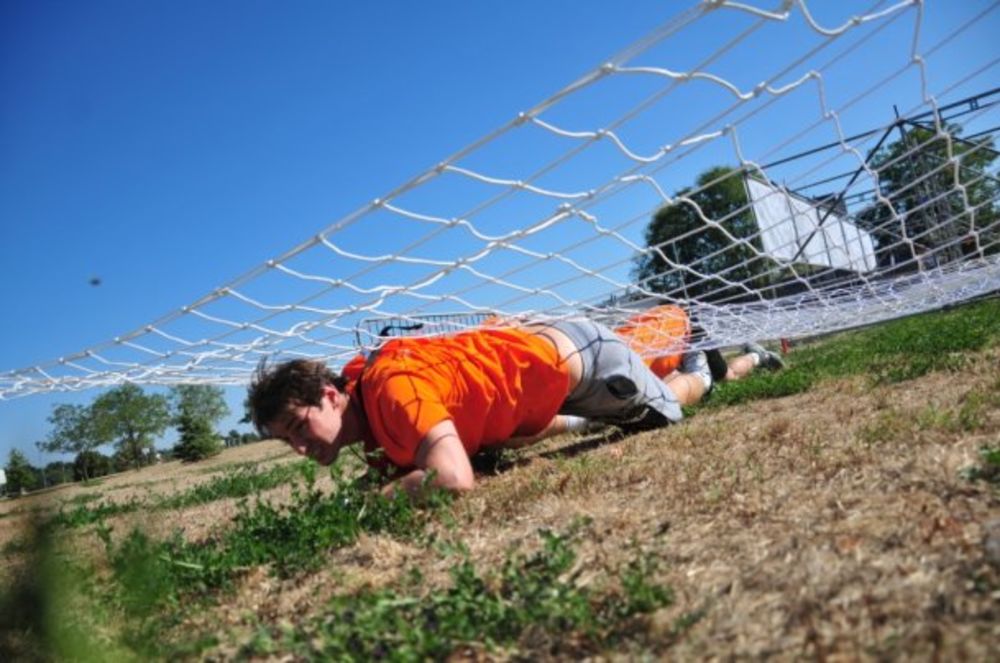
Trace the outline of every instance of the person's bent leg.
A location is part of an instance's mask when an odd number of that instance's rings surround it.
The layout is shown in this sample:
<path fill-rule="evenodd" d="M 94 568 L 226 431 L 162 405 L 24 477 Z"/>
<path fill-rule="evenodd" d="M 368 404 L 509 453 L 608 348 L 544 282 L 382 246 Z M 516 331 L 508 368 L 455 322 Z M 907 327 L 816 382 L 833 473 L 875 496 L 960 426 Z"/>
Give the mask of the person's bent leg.
<path fill-rule="evenodd" d="M 514 449 L 529 446 L 546 438 L 566 433 L 587 433 L 595 431 L 601 428 L 602 424 L 580 416 L 557 414 L 544 429 L 533 435 L 512 437 L 502 444 L 503 448 Z"/>
<path fill-rule="evenodd" d="M 737 380 L 747 377 L 758 367 L 774 371 L 784 368 L 784 362 L 778 354 L 755 343 L 746 343 L 743 348 L 743 354 L 729 361 L 729 369 L 726 380 Z"/>
<path fill-rule="evenodd" d="M 625 342 L 609 329 L 590 320 L 581 319 L 557 322 L 551 326 L 572 340 L 583 363 L 583 377 L 563 405 L 559 413 L 576 415 L 632 429 L 657 427 L 681 420 L 683 416 L 677 395 L 652 372 L 639 355 L 630 349 Z"/>
<path fill-rule="evenodd" d="M 675 396 L 681 406 L 690 406 L 699 402 L 704 396 L 707 390 L 704 381 L 699 375 L 688 373 L 674 372 L 666 377 L 664 381 L 667 386 Z"/>
<path fill-rule="evenodd" d="M 751 374 L 759 362 L 759 359 L 754 354 L 744 354 L 729 360 L 729 371 L 725 379 L 735 381 L 746 377 Z"/>

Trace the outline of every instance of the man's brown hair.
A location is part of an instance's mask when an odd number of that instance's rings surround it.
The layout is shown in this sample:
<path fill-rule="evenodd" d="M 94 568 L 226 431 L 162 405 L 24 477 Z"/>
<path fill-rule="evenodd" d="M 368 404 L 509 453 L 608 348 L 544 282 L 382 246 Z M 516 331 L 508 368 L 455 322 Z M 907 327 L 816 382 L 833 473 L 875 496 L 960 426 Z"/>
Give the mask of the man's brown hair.
<path fill-rule="evenodd" d="M 248 389 L 247 404 L 251 419 L 258 432 L 263 435 L 268 434 L 268 425 L 291 406 L 298 405 L 310 405 L 315 406 L 321 404 L 324 386 L 332 386 L 340 391 L 345 391 L 346 379 L 332 371 L 321 361 L 298 359 L 269 366 L 265 360 L 259 364 Z"/>

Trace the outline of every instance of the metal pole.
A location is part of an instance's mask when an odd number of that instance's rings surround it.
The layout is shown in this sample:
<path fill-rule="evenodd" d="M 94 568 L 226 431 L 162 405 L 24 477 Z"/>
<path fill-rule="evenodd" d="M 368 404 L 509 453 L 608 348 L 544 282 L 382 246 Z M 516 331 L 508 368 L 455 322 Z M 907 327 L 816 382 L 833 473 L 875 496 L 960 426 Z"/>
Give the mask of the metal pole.
<path fill-rule="evenodd" d="M 826 209 L 823 215 L 818 221 L 817 228 L 810 233 L 791 260 L 792 263 L 799 258 L 815 234 L 833 212 L 833 210 L 839 207 L 843 202 L 847 192 L 876 153 L 880 148 L 890 134 L 893 128 L 897 126 L 898 120 L 884 131 L 882 136 L 875 146 L 866 154 L 864 166 L 858 168 L 847 184 L 830 207 Z"/>

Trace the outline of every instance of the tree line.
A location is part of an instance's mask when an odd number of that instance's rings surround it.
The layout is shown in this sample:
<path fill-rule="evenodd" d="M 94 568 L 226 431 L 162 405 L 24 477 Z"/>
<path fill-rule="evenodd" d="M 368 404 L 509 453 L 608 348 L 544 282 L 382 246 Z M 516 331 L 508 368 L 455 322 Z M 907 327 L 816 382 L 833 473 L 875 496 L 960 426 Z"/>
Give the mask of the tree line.
<path fill-rule="evenodd" d="M 257 435 L 230 430 L 224 437 L 215 430 L 216 423 L 230 413 L 222 388 L 206 385 L 182 385 L 171 387 L 167 394 L 148 393 L 135 384 L 123 384 L 99 395 L 88 405 L 55 404 L 48 419 L 51 429 L 46 439 L 35 443 L 41 451 L 74 455 L 73 462 L 57 461 L 40 468 L 32 466 L 23 452 L 15 449 L 10 452 L 5 469 L 6 480 L 5 491 L 10 496 L 41 487 L 71 481 L 85 481 L 114 472 L 149 465 L 165 456 L 191 462 L 218 454 L 224 447 L 236 446 L 258 440 Z M 153 442 L 171 426 L 180 434 L 176 446 L 165 452 L 157 451 Z M 99 448 L 110 445 L 116 450 L 109 456 L 100 452 Z"/>

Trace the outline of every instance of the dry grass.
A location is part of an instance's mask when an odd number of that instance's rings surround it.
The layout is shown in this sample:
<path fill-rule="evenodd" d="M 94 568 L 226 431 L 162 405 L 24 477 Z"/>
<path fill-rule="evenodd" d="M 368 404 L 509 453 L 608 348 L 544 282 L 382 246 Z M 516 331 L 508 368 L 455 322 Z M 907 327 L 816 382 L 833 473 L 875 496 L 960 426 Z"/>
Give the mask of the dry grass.
<path fill-rule="evenodd" d="M 659 578 L 675 591 L 675 604 L 640 621 L 634 641 L 618 654 L 688 659 L 758 658 L 994 660 L 1000 645 L 1000 495 L 987 483 L 963 480 L 960 470 L 975 463 L 980 446 L 1000 443 L 1000 350 L 981 352 L 965 373 L 935 373 L 900 384 L 870 389 L 861 378 L 827 382 L 801 395 L 701 413 L 679 427 L 617 439 L 563 437 L 523 451 L 494 474 L 480 477 L 480 487 L 432 526 L 437 542 L 462 541 L 480 568 L 495 568 L 513 546 L 533 547 L 538 528 L 562 529 L 582 515 L 590 518 L 578 550 L 583 582 L 599 583 L 638 546 L 662 560 Z M 445 583 L 454 560 L 440 545 L 424 546 L 371 535 L 347 548 L 330 552 L 324 570 L 281 582 L 260 569 L 247 574 L 224 604 L 196 614 L 181 628 L 216 632 L 222 640 L 214 655 L 231 657 L 259 623 L 291 625 L 321 613 L 330 595 L 401 583 L 408 568 L 419 567 L 430 585 Z M 227 451 L 208 465 L 170 464 L 109 479 L 94 489 L 110 496 L 176 491 L 211 476 L 204 471 L 242 462 L 277 463 L 289 457 L 276 442 Z M 190 508 L 150 523 L 135 513 L 114 520 L 116 530 L 143 524 L 159 534 L 182 525 L 190 538 L 199 538 L 227 525 L 233 506 L 223 501 Z M 673 629 L 678 617 L 699 614 L 695 624 L 680 634 Z M 65 501 L 86 489 L 68 488 L 43 497 Z M 3 504 L 30 507 L 31 499 Z M 3 520 L 5 533 L 18 517 Z"/>
<path fill-rule="evenodd" d="M 76 502 L 91 497 L 91 503 L 103 502 L 125 503 L 134 499 L 150 500 L 175 494 L 211 480 L 220 473 L 245 464 L 259 465 L 292 460 L 296 457 L 282 442 L 273 440 L 226 449 L 219 455 L 196 464 L 186 464 L 174 461 L 102 477 L 86 485 L 75 483 L 62 484 L 47 490 L 38 491 L 18 499 L 0 501 L 0 549 L 24 536 L 27 528 L 33 520 L 58 511 L 62 507 L 72 507 Z M 206 504 L 201 508 L 158 513 L 156 519 L 150 519 L 148 513 L 141 511 L 111 519 L 118 531 L 127 531 L 130 527 L 141 525 L 165 532 L 181 526 L 193 536 L 199 536 L 227 521 L 235 512 L 231 502 Z M 0 558 L 0 570 L 18 561 Z M 91 541 L 81 544 L 96 549 L 96 541 Z"/>
<path fill-rule="evenodd" d="M 998 533 L 988 524 L 1000 517 L 1000 503 L 994 490 L 962 480 L 959 470 L 974 463 L 981 444 L 1000 442 L 1000 395 L 996 379 L 997 353 L 993 351 L 972 375 L 939 374 L 867 393 L 861 380 L 828 383 L 806 394 L 712 413 L 665 432 L 648 433 L 582 452 L 586 463 L 551 461 L 548 451 L 535 451 L 531 461 L 487 482 L 475 496 L 462 504 L 464 535 L 490 549 L 496 540 L 518 540 L 540 526 L 556 527 L 582 512 L 593 518 L 592 560 L 599 563 L 620 556 L 629 541 L 657 550 L 670 566 L 667 579 L 679 598 L 670 613 L 705 612 L 699 623 L 667 651 L 676 657 L 783 656 L 847 657 L 907 654 L 987 661 L 1000 642 L 1000 575 L 986 558 L 984 544 Z M 993 395 L 975 430 L 958 432 L 947 420 L 939 427 L 927 426 L 928 414 L 956 412 L 971 393 Z M 562 453 L 576 453 L 572 443 Z"/>

